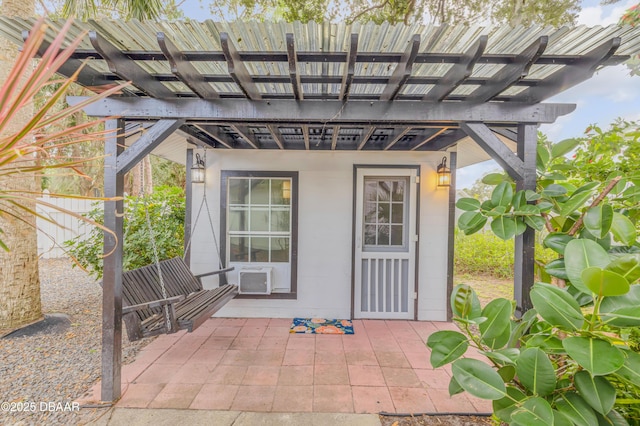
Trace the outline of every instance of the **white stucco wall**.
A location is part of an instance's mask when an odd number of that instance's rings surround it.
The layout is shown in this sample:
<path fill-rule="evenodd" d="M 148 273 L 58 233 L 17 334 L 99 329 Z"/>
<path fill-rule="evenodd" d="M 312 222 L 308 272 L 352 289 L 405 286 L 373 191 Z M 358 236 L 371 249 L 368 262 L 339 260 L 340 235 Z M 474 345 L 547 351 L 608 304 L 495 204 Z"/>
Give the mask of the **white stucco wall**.
<path fill-rule="evenodd" d="M 421 169 L 419 235 L 418 320 L 446 320 L 446 276 L 448 209 L 448 189 L 436 189 L 435 169 L 442 157 L 441 153 L 295 151 L 257 150 L 221 150 L 207 152 L 207 196 L 217 236 L 219 240 L 221 170 L 284 171 L 295 171 L 299 172 L 298 251 L 298 265 L 297 300 L 267 300 L 233 299 L 216 316 L 251 317 L 271 317 L 316 316 L 338 318 L 347 318 L 351 316 L 352 233 L 354 165 L 419 165 Z M 193 237 L 191 263 L 194 273 L 216 270 L 217 258 L 208 221 L 201 217 Z M 200 185 L 194 185 L 194 221 L 204 188 Z M 206 281 L 204 287 L 215 285 L 215 281 Z"/>

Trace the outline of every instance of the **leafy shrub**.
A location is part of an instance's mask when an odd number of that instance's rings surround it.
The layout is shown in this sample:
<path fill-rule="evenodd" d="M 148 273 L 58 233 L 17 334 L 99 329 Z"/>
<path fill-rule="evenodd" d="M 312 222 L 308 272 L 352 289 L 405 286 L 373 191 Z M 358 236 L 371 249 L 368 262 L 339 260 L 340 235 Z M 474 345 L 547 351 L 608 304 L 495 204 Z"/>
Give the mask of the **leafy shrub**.
<path fill-rule="evenodd" d="M 161 260 L 183 255 L 184 234 L 185 198 L 183 189 L 178 187 L 160 186 L 151 194 L 139 197 L 126 197 L 125 201 L 123 267 L 125 271 L 135 269 L 155 262 L 152 246 L 152 242 L 147 223 L 145 209 L 148 211 L 158 250 L 158 255 Z M 103 247 L 103 234 L 101 230 L 93 228 L 86 240 L 80 237 L 64 242 L 70 253 L 79 264 L 97 278 L 101 278 L 103 273 L 102 251 Z M 102 208 L 95 208 L 87 215 L 92 219 L 102 224 L 104 219 Z"/>

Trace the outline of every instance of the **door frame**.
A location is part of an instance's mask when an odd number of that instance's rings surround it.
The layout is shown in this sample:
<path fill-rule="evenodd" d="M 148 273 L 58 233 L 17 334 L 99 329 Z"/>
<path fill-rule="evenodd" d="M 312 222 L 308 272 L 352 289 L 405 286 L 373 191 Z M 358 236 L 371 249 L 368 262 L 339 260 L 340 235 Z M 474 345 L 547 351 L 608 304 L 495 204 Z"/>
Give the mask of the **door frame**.
<path fill-rule="evenodd" d="M 414 169 L 418 180 L 416 184 L 415 218 L 416 234 L 419 236 L 418 241 L 414 242 L 415 246 L 414 277 L 414 291 L 417 296 L 414 300 L 413 315 L 413 320 L 417 320 L 419 293 L 419 267 L 420 225 L 420 203 L 421 165 L 411 165 L 403 164 L 399 165 L 389 164 L 354 164 L 353 168 L 352 187 L 352 239 L 351 262 L 351 307 L 350 318 L 354 320 L 355 312 L 355 279 L 356 235 L 357 189 L 357 174 L 360 169 Z"/>

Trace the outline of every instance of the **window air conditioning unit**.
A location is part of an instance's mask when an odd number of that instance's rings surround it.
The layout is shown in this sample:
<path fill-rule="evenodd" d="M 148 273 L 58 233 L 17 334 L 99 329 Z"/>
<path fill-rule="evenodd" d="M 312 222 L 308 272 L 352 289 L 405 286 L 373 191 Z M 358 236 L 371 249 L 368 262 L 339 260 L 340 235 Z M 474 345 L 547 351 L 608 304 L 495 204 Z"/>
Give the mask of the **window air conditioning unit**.
<path fill-rule="evenodd" d="M 238 273 L 239 293 L 242 294 L 271 294 L 271 272 L 272 268 L 268 267 L 261 267 L 259 268 L 241 268 Z"/>

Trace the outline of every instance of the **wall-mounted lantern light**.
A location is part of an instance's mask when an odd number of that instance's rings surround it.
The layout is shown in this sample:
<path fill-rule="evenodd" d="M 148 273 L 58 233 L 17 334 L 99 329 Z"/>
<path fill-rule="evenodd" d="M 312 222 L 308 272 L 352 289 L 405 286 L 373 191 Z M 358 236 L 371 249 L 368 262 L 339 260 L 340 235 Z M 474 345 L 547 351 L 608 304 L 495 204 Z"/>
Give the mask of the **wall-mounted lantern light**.
<path fill-rule="evenodd" d="M 438 184 L 436 185 L 439 187 L 449 187 L 451 183 L 451 170 L 447 166 L 447 158 L 443 156 L 441 163 L 437 167 Z"/>
<path fill-rule="evenodd" d="M 196 154 L 196 158 L 195 162 L 191 168 L 191 183 L 205 183 L 205 164 L 203 160 L 197 152 Z"/>

